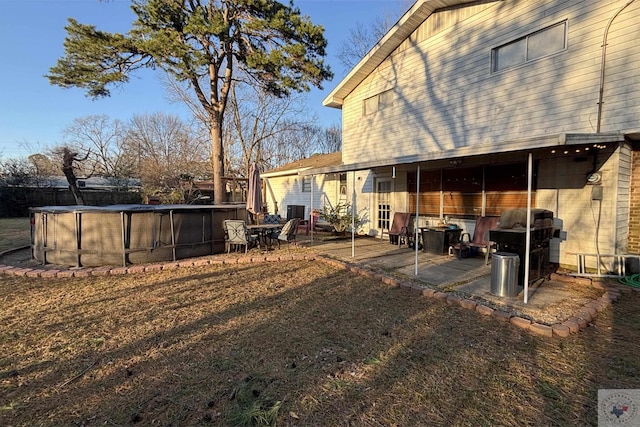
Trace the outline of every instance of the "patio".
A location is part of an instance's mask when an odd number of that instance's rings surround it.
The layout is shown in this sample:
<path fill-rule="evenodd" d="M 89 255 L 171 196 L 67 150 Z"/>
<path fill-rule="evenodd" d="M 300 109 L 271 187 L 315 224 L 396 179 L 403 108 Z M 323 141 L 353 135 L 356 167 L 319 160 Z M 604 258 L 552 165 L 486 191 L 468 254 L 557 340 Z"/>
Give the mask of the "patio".
<path fill-rule="evenodd" d="M 601 284 L 594 285 L 580 279 L 568 280 L 566 276 L 547 274 L 545 278 L 530 283 L 527 303 L 524 302 L 524 292 L 520 286 L 517 297 L 500 297 L 491 293 L 491 258 L 486 266 L 484 256 L 479 256 L 460 259 L 448 255 L 440 256 L 418 250 L 418 267 L 416 276 L 415 250 L 404 245 L 400 247 L 389 243 L 388 239 L 382 239 L 371 237 L 356 237 L 354 254 L 352 258 L 352 243 L 350 238 L 325 240 L 325 236 L 316 236 L 315 240 L 298 235 L 299 243 L 327 256 L 351 263 L 357 263 L 377 270 L 381 270 L 398 278 L 415 281 L 428 288 L 453 293 L 460 296 L 483 302 L 487 305 L 509 311 L 515 315 L 520 315 L 542 323 L 551 324 L 565 321 L 582 309 L 584 305 L 601 296 L 604 291 Z"/>

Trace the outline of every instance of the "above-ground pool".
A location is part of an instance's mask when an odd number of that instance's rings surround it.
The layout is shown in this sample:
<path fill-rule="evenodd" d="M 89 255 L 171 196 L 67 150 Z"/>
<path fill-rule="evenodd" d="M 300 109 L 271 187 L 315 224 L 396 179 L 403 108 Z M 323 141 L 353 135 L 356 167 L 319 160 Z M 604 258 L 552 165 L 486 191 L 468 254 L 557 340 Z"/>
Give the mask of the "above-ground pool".
<path fill-rule="evenodd" d="M 115 205 L 99 207 L 95 206 L 54 206 L 30 208 L 32 257 L 40 262 L 64 265 L 87 266 L 123 265 L 174 260 L 223 252 L 225 245 L 223 221 L 227 219 L 246 219 L 245 204 L 225 204 L 221 205 Z"/>

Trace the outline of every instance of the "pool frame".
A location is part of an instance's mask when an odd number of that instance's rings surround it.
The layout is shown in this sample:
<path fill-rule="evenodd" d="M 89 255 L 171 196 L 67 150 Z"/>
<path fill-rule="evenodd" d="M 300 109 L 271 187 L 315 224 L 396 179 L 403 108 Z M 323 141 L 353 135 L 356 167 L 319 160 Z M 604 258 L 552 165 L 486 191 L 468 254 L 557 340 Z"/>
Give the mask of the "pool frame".
<path fill-rule="evenodd" d="M 247 219 L 246 204 L 223 204 L 219 205 L 122 205 L 100 206 L 50 206 L 30 208 L 32 258 L 44 264 L 74 265 L 78 267 L 141 264 L 152 262 L 168 261 L 223 252 L 225 248 L 223 222 L 227 219 Z"/>

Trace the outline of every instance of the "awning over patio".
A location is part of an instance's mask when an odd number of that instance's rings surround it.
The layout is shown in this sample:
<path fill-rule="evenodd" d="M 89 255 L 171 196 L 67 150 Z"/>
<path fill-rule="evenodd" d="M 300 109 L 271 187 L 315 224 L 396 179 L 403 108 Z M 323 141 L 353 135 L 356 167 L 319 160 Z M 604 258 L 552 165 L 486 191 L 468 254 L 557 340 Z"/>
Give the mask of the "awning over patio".
<path fill-rule="evenodd" d="M 477 146 L 468 146 L 415 155 L 392 157 L 370 161 L 351 163 L 344 163 L 335 166 L 307 169 L 298 173 L 302 176 L 307 176 L 332 173 L 340 173 L 384 167 L 413 164 L 423 162 L 452 159 L 464 157 L 494 154 L 537 150 L 544 148 L 582 145 L 587 144 L 604 144 L 614 142 L 622 142 L 626 139 L 622 133 L 604 133 L 594 134 L 574 133 L 572 134 L 561 134 L 517 140 L 503 141 Z"/>

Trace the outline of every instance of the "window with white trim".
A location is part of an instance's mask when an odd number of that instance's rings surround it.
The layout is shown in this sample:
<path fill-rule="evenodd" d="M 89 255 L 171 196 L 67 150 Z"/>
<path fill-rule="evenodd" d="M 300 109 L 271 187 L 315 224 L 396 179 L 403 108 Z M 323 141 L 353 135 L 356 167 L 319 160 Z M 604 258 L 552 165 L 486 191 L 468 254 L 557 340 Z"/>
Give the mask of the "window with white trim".
<path fill-rule="evenodd" d="M 567 20 L 530 34 L 498 47 L 492 49 L 492 72 L 496 72 L 544 57 L 566 49 L 567 47 Z"/>
<path fill-rule="evenodd" d="M 392 105 L 393 101 L 393 90 L 387 90 L 368 98 L 364 99 L 364 114 L 367 115 L 372 114 L 383 109 Z"/>

